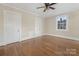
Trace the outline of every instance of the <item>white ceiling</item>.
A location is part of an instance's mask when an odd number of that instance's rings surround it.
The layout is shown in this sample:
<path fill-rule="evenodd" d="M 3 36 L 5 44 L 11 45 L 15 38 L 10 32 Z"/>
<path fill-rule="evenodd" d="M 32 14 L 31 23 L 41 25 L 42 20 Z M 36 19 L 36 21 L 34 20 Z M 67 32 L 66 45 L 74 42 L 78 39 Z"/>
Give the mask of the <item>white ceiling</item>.
<path fill-rule="evenodd" d="M 55 7 L 57 9 L 53 10 L 50 9 L 45 12 L 43 12 L 43 8 L 39 9 L 37 9 L 37 7 L 44 6 L 44 4 L 42 3 L 7 3 L 2 5 L 6 5 L 12 7 L 16 7 L 20 9 L 22 9 L 26 11 L 31 12 L 35 14 L 40 16 L 41 17 L 47 17 L 57 15 L 63 13 L 74 11 L 79 9 L 79 3 L 58 3 L 52 7 Z"/>

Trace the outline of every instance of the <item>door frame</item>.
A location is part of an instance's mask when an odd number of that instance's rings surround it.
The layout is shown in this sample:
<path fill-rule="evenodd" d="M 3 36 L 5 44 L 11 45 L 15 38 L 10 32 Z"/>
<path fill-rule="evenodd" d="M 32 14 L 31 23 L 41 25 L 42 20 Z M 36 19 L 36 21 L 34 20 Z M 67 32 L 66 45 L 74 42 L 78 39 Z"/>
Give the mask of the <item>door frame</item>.
<path fill-rule="evenodd" d="M 21 17 L 20 22 L 20 29 L 19 33 L 20 31 L 19 41 L 14 41 L 17 42 L 21 41 L 22 31 L 22 17 L 21 13 L 15 11 L 7 10 L 3 10 L 3 15 L 4 25 L 4 29 L 3 38 L 4 36 L 3 41 L 4 39 L 3 45 L 10 44 L 10 43 L 5 42 L 5 32 L 6 34 L 5 29 L 5 17 L 6 19 L 5 14 L 6 12 L 10 12 L 18 14 L 20 14 Z M 14 43 L 13 41 L 12 43 Z"/>

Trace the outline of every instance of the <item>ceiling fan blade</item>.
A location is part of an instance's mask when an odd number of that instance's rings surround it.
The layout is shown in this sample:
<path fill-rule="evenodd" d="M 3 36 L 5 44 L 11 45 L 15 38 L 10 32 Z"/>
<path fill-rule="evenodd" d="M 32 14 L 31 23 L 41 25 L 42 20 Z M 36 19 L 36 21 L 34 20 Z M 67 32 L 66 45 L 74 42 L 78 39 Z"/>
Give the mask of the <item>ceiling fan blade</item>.
<path fill-rule="evenodd" d="M 37 7 L 37 9 L 44 8 L 46 7 L 44 6 L 40 7 Z"/>
<path fill-rule="evenodd" d="M 47 9 L 46 7 L 44 10 L 44 13 Z"/>
<path fill-rule="evenodd" d="M 52 3 L 50 4 L 48 5 L 50 6 L 55 4 L 57 3 Z"/>
<path fill-rule="evenodd" d="M 49 8 L 53 10 L 56 8 L 50 7 Z"/>

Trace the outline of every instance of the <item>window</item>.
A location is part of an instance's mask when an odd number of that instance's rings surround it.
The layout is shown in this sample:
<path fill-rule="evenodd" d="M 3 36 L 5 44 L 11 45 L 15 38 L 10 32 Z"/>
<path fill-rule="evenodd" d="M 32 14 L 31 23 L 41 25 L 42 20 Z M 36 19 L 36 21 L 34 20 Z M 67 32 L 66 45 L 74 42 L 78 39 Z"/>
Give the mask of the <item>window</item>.
<path fill-rule="evenodd" d="M 66 16 L 57 16 L 56 21 L 56 29 L 59 30 L 67 30 L 68 17 Z"/>

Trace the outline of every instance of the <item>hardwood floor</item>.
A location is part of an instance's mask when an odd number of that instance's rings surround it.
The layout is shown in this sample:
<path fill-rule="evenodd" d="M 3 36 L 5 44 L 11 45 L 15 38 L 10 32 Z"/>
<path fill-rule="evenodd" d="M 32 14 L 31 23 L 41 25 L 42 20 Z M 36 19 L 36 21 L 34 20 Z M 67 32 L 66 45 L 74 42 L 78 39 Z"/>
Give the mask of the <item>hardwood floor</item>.
<path fill-rule="evenodd" d="M 51 36 L 46 35 L 44 36 L 43 36 L 31 39 L 20 42 L 18 42 L 10 44 L 0 47 L 0 55 L 3 56 L 76 56 L 74 55 L 79 56 L 79 41 L 70 40 L 68 39 L 62 38 Z"/>

